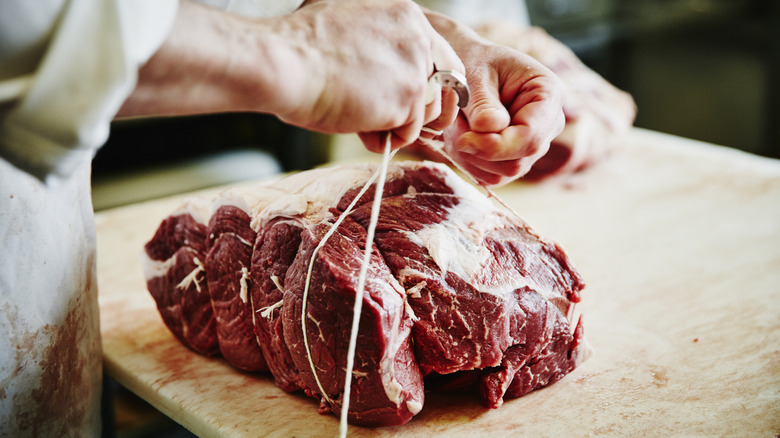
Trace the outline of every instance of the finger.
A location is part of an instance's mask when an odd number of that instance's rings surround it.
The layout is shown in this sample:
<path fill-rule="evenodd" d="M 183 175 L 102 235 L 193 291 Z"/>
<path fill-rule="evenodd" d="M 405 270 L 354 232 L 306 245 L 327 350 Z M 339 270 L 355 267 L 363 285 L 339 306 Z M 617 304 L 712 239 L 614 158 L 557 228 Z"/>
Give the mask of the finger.
<path fill-rule="evenodd" d="M 510 179 L 514 179 L 524 175 L 530 171 L 533 165 L 537 162 L 541 155 L 529 156 L 514 160 L 496 161 L 489 161 L 465 154 L 461 154 L 462 158 L 475 168 L 485 173 Z"/>
<path fill-rule="evenodd" d="M 358 133 L 358 136 L 361 140 L 365 148 L 371 152 L 378 153 L 382 153 L 384 149 L 384 138 L 381 138 L 383 133 L 379 132 L 364 132 L 362 133 Z"/>
<path fill-rule="evenodd" d="M 427 127 L 434 130 L 442 131 L 453 124 L 459 112 L 458 103 L 459 98 L 456 92 L 450 88 L 446 87 L 442 89 L 440 96 L 440 113 L 438 117 L 426 123 Z"/>
<path fill-rule="evenodd" d="M 539 156 L 547 150 L 551 141 L 562 132 L 565 123 L 565 119 L 560 101 L 560 97 L 555 95 L 547 96 L 544 88 L 535 90 L 517 98 L 509 109 L 513 114 L 511 126 L 496 133 L 473 132 L 467 132 L 457 139 L 456 147 L 459 151 L 474 155 L 487 161 L 502 161 Z"/>
<path fill-rule="evenodd" d="M 437 110 L 426 114 L 425 124 L 430 128 L 436 130 L 442 130 L 451 125 L 457 116 L 459 110 L 458 105 L 458 97 L 454 90 L 444 86 L 437 95 L 434 104 Z M 463 63 L 449 43 L 437 32 L 430 26 L 431 35 L 433 62 L 437 70 L 450 70 L 459 72 L 465 76 L 466 71 Z M 432 114 L 436 114 L 436 117 L 427 117 Z"/>
<path fill-rule="evenodd" d="M 419 136 L 420 129 L 416 128 L 417 135 L 410 136 L 410 132 L 415 132 L 414 128 L 409 125 L 406 125 L 390 131 L 367 132 L 357 133 L 363 143 L 365 148 L 370 151 L 376 153 L 383 153 L 385 148 L 385 143 L 389 132 L 391 136 L 390 140 L 391 146 L 391 150 L 395 150 L 413 143 Z"/>
<path fill-rule="evenodd" d="M 510 182 L 514 179 L 507 177 L 484 170 L 474 165 L 471 158 L 455 152 L 453 158 L 462 166 L 465 171 L 479 182 L 488 186 L 499 186 Z"/>
<path fill-rule="evenodd" d="M 410 116 L 411 121 L 405 124 L 387 131 L 377 131 L 357 133 L 367 150 L 372 152 L 381 153 L 384 151 L 386 138 L 388 131 L 391 135 L 390 141 L 391 143 L 391 149 L 394 150 L 413 143 L 420 135 L 422 124 L 422 116 Z M 424 108 L 413 110 L 413 112 L 424 113 Z"/>
<path fill-rule="evenodd" d="M 527 74 L 528 78 L 519 79 L 517 87 L 508 86 L 504 90 L 504 100 L 510 102 L 508 108 L 511 115 L 511 125 L 524 125 L 528 127 L 531 135 L 541 137 L 541 141 L 550 141 L 561 132 L 565 124 L 565 117 L 563 112 L 564 96 L 564 87 L 560 80 L 546 68 L 533 62 L 530 67 Z"/>
<path fill-rule="evenodd" d="M 424 124 L 427 125 L 432 122 L 438 119 L 442 112 L 442 88 L 437 85 L 432 91 L 432 96 L 429 96 L 433 99 L 425 106 Z"/>
<path fill-rule="evenodd" d="M 477 69 L 470 71 L 467 77 L 471 93 L 471 98 L 465 112 L 471 129 L 478 132 L 497 132 L 509 126 L 511 118 L 499 97 L 499 79 L 495 69 L 482 67 Z"/>
<path fill-rule="evenodd" d="M 456 140 L 455 147 L 458 151 L 486 161 L 504 161 L 536 156 L 545 153 L 551 140 L 548 135 L 540 135 L 539 131 L 524 125 L 518 125 L 509 127 L 497 133 L 466 132 Z"/>
<path fill-rule="evenodd" d="M 449 43 L 439 33 L 435 31 L 433 27 L 429 26 L 431 41 L 431 50 L 433 58 L 433 63 L 437 70 L 451 70 L 456 71 L 466 76 L 466 70 L 463 63 Z"/>

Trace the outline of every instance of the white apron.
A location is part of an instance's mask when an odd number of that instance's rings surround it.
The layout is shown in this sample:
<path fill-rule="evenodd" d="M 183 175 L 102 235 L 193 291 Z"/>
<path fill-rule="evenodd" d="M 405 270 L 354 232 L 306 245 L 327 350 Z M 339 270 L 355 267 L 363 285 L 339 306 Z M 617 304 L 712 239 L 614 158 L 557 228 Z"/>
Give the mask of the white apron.
<path fill-rule="evenodd" d="M 105 142 L 110 121 L 135 84 L 138 68 L 161 44 L 175 16 L 176 1 L 136 0 L 1 0 L 0 5 L 0 96 L 5 100 L 0 103 L 0 437 L 92 437 L 100 435 L 100 400 L 102 381 L 102 363 L 95 269 L 96 245 L 90 189 L 90 161 L 98 147 Z"/>
<path fill-rule="evenodd" d="M 90 161 L 107 137 L 110 122 L 135 85 L 138 68 L 154 53 L 165 38 L 175 16 L 177 0 L 0 0 L 0 437 L 91 437 L 100 435 L 100 396 L 102 380 L 102 362 L 95 272 L 96 244 L 90 192 Z M 225 6 L 245 14 L 253 3 L 276 5 L 261 12 L 292 12 L 303 0 L 275 2 L 268 0 L 229 0 Z M 282 2 L 287 10 L 276 10 Z"/>
<path fill-rule="evenodd" d="M 90 195 L 89 161 L 65 182 L 54 188 L 44 186 L 40 181 L 0 159 L 0 240 L 3 244 L 0 259 L 0 383 L 0 436 L 18 437 L 31 436 L 51 437 L 76 436 L 97 436 L 100 429 L 101 356 L 95 273 L 95 238 Z"/>

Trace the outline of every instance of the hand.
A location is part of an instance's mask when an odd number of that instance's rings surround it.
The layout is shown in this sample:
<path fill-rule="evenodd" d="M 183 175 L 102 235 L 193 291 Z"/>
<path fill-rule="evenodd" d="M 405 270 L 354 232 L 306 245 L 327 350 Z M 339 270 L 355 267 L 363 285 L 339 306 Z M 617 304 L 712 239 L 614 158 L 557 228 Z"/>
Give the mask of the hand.
<path fill-rule="evenodd" d="M 491 41 L 516 49 L 531 56 L 552 70 L 562 81 L 567 96 L 563 108 L 566 119 L 566 126 L 562 134 L 553 140 L 549 153 L 538 161 L 526 178 L 536 180 L 576 172 L 591 166 L 605 159 L 622 145 L 621 135 L 631 127 L 637 111 L 631 95 L 617 88 L 583 64 L 569 48 L 538 27 L 525 28 L 505 23 L 491 23 L 479 27 L 477 31 Z"/>
<path fill-rule="evenodd" d="M 560 82 L 552 72 L 530 57 L 510 48 L 489 42 L 469 30 L 454 24 L 443 16 L 429 13 L 429 18 L 436 28 L 446 37 L 463 61 L 472 95 L 469 105 L 462 111 L 455 124 L 445 131 L 445 150 L 478 180 L 487 185 L 502 185 L 527 173 L 535 162 L 547 152 L 551 142 L 563 129 L 565 121 L 562 109 L 563 101 L 563 91 Z"/>
<path fill-rule="evenodd" d="M 419 136 L 422 125 L 429 124 L 432 129 L 440 129 L 451 124 L 457 113 L 457 100 L 449 89 L 427 105 L 425 101 L 427 84 L 435 63 L 439 69 L 451 69 L 464 72 L 464 67 L 448 43 L 433 29 L 420 8 L 409 0 L 345 0 L 341 1 L 320 1 L 304 7 L 284 19 L 281 32 L 294 40 L 296 45 L 309 54 L 303 74 L 294 76 L 284 87 L 289 105 L 276 111 L 282 120 L 301 127 L 324 132 L 358 132 L 368 150 L 382 152 L 386 132 L 392 132 L 391 146 L 397 148 L 411 143 Z M 305 81 L 311 82 L 307 87 L 295 88 Z"/>
<path fill-rule="evenodd" d="M 248 111 L 272 114 L 293 125 L 325 133 L 359 132 L 368 150 L 382 152 L 385 134 L 392 132 L 391 147 L 396 148 L 414 142 L 424 124 L 439 130 L 453 122 L 457 113 L 457 98 L 447 89 L 433 102 L 426 104 L 427 81 L 434 67 L 465 72 L 462 63 L 447 42 L 433 30 L 419 6 L 409 0 L 321 0 L 308 3 L 292 14 L 280 17 L 249 19 L 186 1 L 181 1 L 176 21 L 164 44 L 139 72 L 138 85 L 117 116 L 178 115 Z"/>

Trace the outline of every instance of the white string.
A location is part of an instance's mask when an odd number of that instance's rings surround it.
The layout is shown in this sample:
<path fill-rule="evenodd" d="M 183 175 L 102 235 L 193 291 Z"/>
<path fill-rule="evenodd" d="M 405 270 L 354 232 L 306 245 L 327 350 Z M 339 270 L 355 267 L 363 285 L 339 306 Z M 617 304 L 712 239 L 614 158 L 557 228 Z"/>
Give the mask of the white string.
<path fill-rule="evenodd" d="M 363 261 L 361 267 L 353 312 L 353 318 L 347 360 L 347 367 L 346 371 L 340 425 L 340 437 L 346 437 L 347 431 L 347 420 L 350 398 L 352 374 L 361 311 L 367 271 L 370 261 L 373 241 L 378 219 L 388 165 L 392 155 L 390 150 L 391 146 L 391 133 L 387 133 L 381 171 L 376 185 L 365 245 Z"/>
<path fill-rule="evenodd" d="M 443 135 L 443 131 L 439 130 L 435 130 L 431 128 L 424 126 L 421 129 L 422 132 L 425 132 L 431 134 L 435 136 L 439 136 Z"/>
<path fill-rule="evenodd" d="M 337 219 L 315 248 L 312 254 L 308 267 L 306 280 L 302 300 L 302 312 L 301 319 L 303 338 L 306 355 L 314 378 L 320 392 L 324 399 L 330 404 L 333 404 L 325 391 L 319 379 L 315 365 L 311 357 L 310 348 L 308 341 L 306 324 L 307 310 L 307 302 L 314 262 L 317 254 L 319 250 L 335 232 L 337 228 L 359 199 L 365 192 L 378 175 L 378 170 L 367 182 L 363 188 L 348 207 Z"/>
<path fill-rule="evenodd" d="M 331 226 L 327 233 L 323 237 L 313 251 L 308 267 L 307 274 L 302 300 L 301 323 L 305 350 L 308 362 L 318 388 L 324 399 L 330 404 L 332 404 L 319 379 L 316 367 L 311 357 L 310 348 L 308 341 L 306 324 L 307 310 L 307 303 L 311 280 L 314 262 L 318 252 L 335 232 L 339 226 L 382 172 L 386 172 L 386 166 L 377 169 L 354 198 L 348 206 Z M 389 157 L 385 157 L 388 162 L 394 156 L 397 151 L 392 151 Z M 388 146 L 390 137 L 388 135 Z M 384 173 L 382 177 L 384 180 Z"/>
<path fill-rule="evenodd" d="M 359 324 L 366 279 L 379 212 L 389 162 L 397 151 L 390 151 L 391 141 L 391 133 L 387 134 L 381 169 L 377 169 L 348 206 L 331 226 L 315 248 L 309 263 L 302 301 L 302 309 L 301 320 L 304 346 L 309 364 L 319 390 L 322 396 L 329 404 L 333 404 L 324 389 L 319 379 L 316 367 L 311 357 L 310 347 L 308 341 L 306 323 L 307 302 L 314 262 L 317 254 L 362 197 L 374 181 L 378 179 L 374 197 L 361 267 L 353 310 L 353 318 L 348 349 L 343 398 L 340 420 L 339 436 L 343 438 L 347 436 L 349 406 L 351 391 L 351 383 Z M 501 199 L 493 190 L 481 183 L 467 170 L 446 153 L 441 146 L 436 144 L 437 140 L 420 137 L 418 141 L 442 155 L 454 166 L 471 180 L 474 184 L 483 188 L 487 194 L 519 219 L 519 214 Z M 442 131 L 434 130 L 423 126 L 422 131 L 438 136 L 442 135 Z"/>
<path fill-rule="evenodd" d="M 492 189 L 479 181 L 466 169 L 444 150 L 442 141 L 420 137 L 418 140 L 424 145 L 443 156 L 455 167 L 469 178 L 472 183 L 482 188 L 486 192 L 488 196 L 494 199 L 503 207 L 511 213 L 517 218 L 522 219 L 518 212 L 517 212 L 497 195 Z M 427 128 L 428 132 L 434 133 L 435 131 Z M 436 144 L 437 142 L 442 144 Z"/>

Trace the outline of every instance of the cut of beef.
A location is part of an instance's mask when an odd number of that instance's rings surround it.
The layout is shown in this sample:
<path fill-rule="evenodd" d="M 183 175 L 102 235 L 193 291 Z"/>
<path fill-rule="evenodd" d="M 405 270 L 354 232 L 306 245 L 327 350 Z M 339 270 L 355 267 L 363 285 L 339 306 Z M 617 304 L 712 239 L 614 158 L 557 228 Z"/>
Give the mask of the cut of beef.
<path fill-rule="evenodd" d="M 314 249 L 329 227 L 325 222 L 303 232 L 299 253 L 287 273 L 281 318 L 284 329 L 284 341 L 288 346 L 304 387 L 325 394 L 330 401 L 322 406 L 321 411 L 340 410 L 343 401 L 344 373 L 352 319 L 352 308 L 357 290 L 358 274 L 361 266 L 366 232 L 364 228 L 348 218 L 318 253 L 314 263 L 307 303 L 306 334 L 310 350 L 307 354 L 303 339 L 304 335 L 301 322 L 303 295 L 309 263 Z M 363 307 L 355 355 L 349 413 L 350 422 L 363 425 L 384 425 L 403 424 L 421 409 L 423 402 L 422 376 L 414 360 L 409 336 L 412 322 L 405 314 L 403 291 L 384 263 L 380 254 L 374 251 L 369 268 L 364 294 Z M 310 367 L 309 357 L 316 358 L 315 367 Z"/>
<path fill-rule="evenodd" d="M 572 310 L 584 283 L 561 247 L 535 234 L 524 222 L 499 208 L 443 165 L 416 162 L 392 164 L 388 173 L 363 298 L 348 414 L 351 423 L 372 426 L 404 424 L 423 408 L 424 388 L 468 390 L 481 397 L 488 407 L 499 407 L 503 401 L 555 382 L 574 369 L 591 352 Z M 181 300 L 182 290 L 166 286 L 195 269 L 194 255 L 205 261 L 198 285 L 208 285 L 221 352 L 231 364 L 244 369 L 269 369 L 279 387 L 287 391 L 301 391 L 320 400 L 320 412 L 327 413 L 342 407 L 348 342 L 373 193 L 370 189 L 347 211 L 375 167 L 361 163 L 302 172 L 268 185 L 224 195 L 213 201 L 207 236 L 202 230 L 203 246 L 183 252 L 168 217 L 147 247 L 147 257 L 167 261 L 176 250 L 182 254 L 165 262 L 166 268 L 147 271 L 148 285 L 163 318 L 176 337 L 188 343 L 181 331 L 183 315 L 169 303 Z M 346 210 L 346 217 L 323 245 L 319 245 L 334 222 Z"/>
<path fill-rule="evenodd" d="M 220 197 L 209 222 L 207 242 L 209 248 L 205 263 L 205 267 L 212 305 L 216 321 L 216 331 L 222 356 L 233 366 L 248 371 L 268 371 L 267 367 L 254 330 L 252 307 L 249 300 L 250 265 L 256 234 L 250 225 L 251 219 L 246 208 L 240 207 L 245 201 L 229 192 Z"/>
<path fill-rule="evenodd" d="M 183 343 L 199 353 L 211 356 L 219 354 L 219 347 L 216 335 L 215 320 L 211 305 L 203 263 L 206 258 L 206 240 L 208 205 L 198 200 L 191 200 L 162 222 L 155 235 L 146 245 L 143 260 L 144 271 L 147 279 L 147 287 L 157 304 L 161 317 L 172 333 Z"/>
<path fill-rule="evenodd" d="M 284 339 L 280 309 L 284 294 L 284 285 L 287 271 L 298 253 L 304 224 L 300 219 L 277 218 L 269 223 L 258 233 L 251 265 L 251 295 L 255 318 L 254 330 L 257 335 L 265 358 L 277 385 L 282 389 L 290 392 L 303 388 L 299 380 L 298 373 Z"/>

